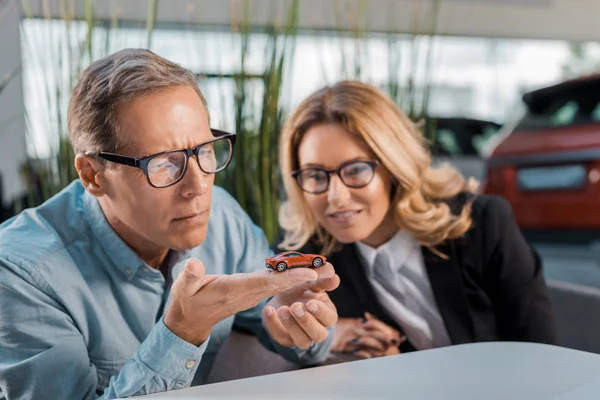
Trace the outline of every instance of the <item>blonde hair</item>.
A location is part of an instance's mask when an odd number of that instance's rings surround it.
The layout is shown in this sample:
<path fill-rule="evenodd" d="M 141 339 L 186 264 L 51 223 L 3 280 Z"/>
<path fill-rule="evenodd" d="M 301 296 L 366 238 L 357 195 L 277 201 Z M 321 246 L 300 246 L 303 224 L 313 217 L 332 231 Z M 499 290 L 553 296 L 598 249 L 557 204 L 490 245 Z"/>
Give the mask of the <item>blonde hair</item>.
<path fill-rule="evenodd" d="M 279 221 L 286 234 L 280 247 L 288 249 L 298 249 L 315 235 L 322 248 L 323 254 L 328 254 L 339 245 L 333 237 L 319 225 L 291 174 L 299 168 L 298 150 L 305 133 L 312 127 L 320 124 L 331 123 L 339 124 L 351 133 L 358 136 L 372 151 L 397 182 L 394 186 L 390 211 L 398 228 L 406 231 L 424 245 L 432 248 L 446 240 L 461 237 L 471 226 L 471 207 L 469 202 L 458 215 L 454 215 L 444 200 L 449 199 L 462 192 L 476 192 L 478 184 L 474 179 L 467 180 L 453 167 L 446 165 L 434 168 L 423 135 L 415 124 L 381 91 L 364 83 L 353 81 L 341 81 L 333 86 L 324 88 L 314 93 L 302 102 L 284 126 L 280 141 L 280 167 L 287 198 L 279 211 Z"/>

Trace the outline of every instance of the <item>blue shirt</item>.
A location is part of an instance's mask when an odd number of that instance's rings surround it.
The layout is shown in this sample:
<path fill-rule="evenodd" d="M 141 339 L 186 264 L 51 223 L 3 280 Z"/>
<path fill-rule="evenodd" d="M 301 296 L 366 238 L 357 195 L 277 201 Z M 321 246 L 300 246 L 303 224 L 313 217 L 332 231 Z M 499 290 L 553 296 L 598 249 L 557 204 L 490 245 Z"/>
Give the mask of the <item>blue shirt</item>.
<path fill-rule="evenodd" d="M 261 314 L 265 301 L 253 308 L 222 321 L 214 327 L 208 340 L 198 347 L 179 339 L 163 324 L 163 314 L 168 309 L 170 284 L 181 272 L 186 259 L 192 256 L 202 260 L 209 274 L 229 274 L 264 269 L 264 261 L 271 253 L 265 236 L 230 195 L 220 187 L 214 187 L 207 239 L 199 247 L 183 252 L 170 252 L 170 275 L 166 282 L 161 272 L 149 267 L 110 227 L 96 198 L 86 191 L 79 181 L 75 181 L 60 193 L 37 208 L 28 210 L 0 225 L 0 388 L 9 399 L 84 399 L 125 397 L 183 388 L 204 381 L 221 343 L 230 333 L 233 325 L 254 332 L 265 346 L 292 361 L 305 364 L 322 362 L 328 356 L 331 338 L 304 351 L 297 348 L 285 348 L 273 342 L 263 328 Z"/>

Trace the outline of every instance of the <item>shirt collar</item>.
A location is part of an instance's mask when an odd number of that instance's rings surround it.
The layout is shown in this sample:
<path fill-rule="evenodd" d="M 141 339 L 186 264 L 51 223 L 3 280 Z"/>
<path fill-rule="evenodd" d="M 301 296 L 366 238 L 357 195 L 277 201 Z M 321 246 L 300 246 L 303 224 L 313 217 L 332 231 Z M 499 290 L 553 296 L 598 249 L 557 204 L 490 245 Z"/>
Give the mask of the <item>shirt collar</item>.
<path fill-rule="evenodd" d="M 83 201 L 88 221 L 97 240 L 116 268 L 121 271 L 128 280 L 132 279 L 136 274 L 139 268 L 144 267 L 150 268 L 137 254 L 137 253 L 122 240 L 109 224 L 96 197 L 84 190 Z M 170 266 L 180 263 L 189 256 L 190 250 L 179 251 L 174 254 L 170 255 Z"/>
<path fill-rule="evenodd" d="M 381 267 L 396 268 L 400 268 L 406 261 L 412 252 L 412 251 L 418 244 L 417 240 L 405 231 L 399 229 L 394 236 L 388 241 L 376 248 L 372 247 L 361 242 L 356 243 L 359 252 L 363 258 L 369 271 L 373 271 L 375 261 L 378 254 L 383 252 L 386 253 L 387 259 L 394 265 L 383 266 Z"/>

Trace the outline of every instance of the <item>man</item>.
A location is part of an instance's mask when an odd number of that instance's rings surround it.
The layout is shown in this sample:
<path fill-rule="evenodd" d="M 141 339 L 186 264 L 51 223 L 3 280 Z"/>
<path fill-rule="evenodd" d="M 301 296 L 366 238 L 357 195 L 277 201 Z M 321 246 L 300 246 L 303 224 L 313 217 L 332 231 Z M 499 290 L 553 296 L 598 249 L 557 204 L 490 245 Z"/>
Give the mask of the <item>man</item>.
<path fill-rule="evenodd" d="M 80 179 L 38 208 L 24 212 L 0 226 L 0 387 L 8 399 L 81 399 L 125 397 L 188 387 L 198 371 L 197 382 L 203 382 L 222 340 L 228 336 L 233 325 L 255 332 L 265 346 L 300 364 L 321 363 L 328 355 L 331 338 L 326 328 L 334 326 L 338 316 L 326 293 L 336 288 L 340 281 L 330 264 L 317 270 L 301 268 L 279 273 L 264 269 L 264 258 L 270 255 L 265 237 L 227 192 L 213 185 L 215 173 L 225 168 L 230 161 L 235 137 L 209 128 L 208 110 L 192 73 L 148 51 L 127 49 L 100 60 L 87 67 L 73 93 L 68 110 L 69 135 L 76 155 L 75 163 Z"/>

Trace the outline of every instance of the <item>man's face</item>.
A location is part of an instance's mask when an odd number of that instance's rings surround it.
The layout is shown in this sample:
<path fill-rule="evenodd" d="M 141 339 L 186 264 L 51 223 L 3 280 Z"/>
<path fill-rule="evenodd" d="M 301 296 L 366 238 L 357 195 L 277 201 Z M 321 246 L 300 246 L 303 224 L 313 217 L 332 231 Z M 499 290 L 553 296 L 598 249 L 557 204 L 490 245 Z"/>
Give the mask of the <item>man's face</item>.
<path fill-rule="evenodd" d="M 102 207 L 113 228 L 133 247 L 139 249 L 170 249 L 183 250 L 197 246 L 203 242 L 207 233 L 214 175 L 202 172 L 193 156 L 189 161 L 187 170 L 183 178 L 175 185 L 164 188 L 156 188 L 150 185 L 141 169 L 109 163 L 103 174 L 105 183 L 105 196 L 99 197 Z M 213 138 L 209 125 L 207 112 L 200 98 L 193 88 L 182 86 L 158 91 L 127 104 L 119 105 L 117 109 L 119 132 L 127 146 L 120 154 L 132 157 L 143 157 L 170 150 L 191 148 Z"/>

